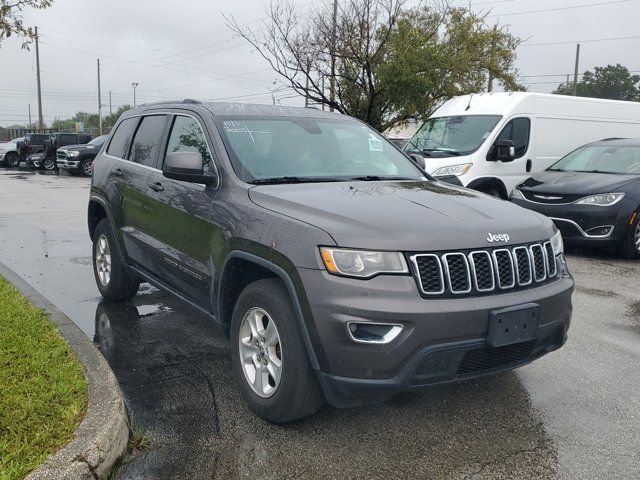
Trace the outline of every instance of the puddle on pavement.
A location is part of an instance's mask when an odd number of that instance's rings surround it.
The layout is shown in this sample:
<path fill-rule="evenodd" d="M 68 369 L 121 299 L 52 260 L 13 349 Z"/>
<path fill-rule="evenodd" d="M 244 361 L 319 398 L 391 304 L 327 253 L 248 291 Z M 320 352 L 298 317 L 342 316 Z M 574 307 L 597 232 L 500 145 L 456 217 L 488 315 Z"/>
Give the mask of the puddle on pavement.
<path fill-rule="evenodd" d="M 92 265 L 92 261 L 91 257 L 74 257 L 69 259 L 69 262 L 80 265 Z M 60 242 L 64 244 L 65 241 Z"/>
<path fill-rule="evenodd" d="M 576 290 L 589 295 L 606 298 L 616 297 L 620 296 L 616 292 L 609 290 L 605 290 L 601 289 L 578 286 L 577 285 Z"/>
<path fill-rule="evenodd" d="M 136 307 L 139 317 L 143 317 L 156 314 L 163 313 L 171 312 L 171 308 L 168 307 L 162 304 L 158 304 L 156 305 L 141 305 Z"/>

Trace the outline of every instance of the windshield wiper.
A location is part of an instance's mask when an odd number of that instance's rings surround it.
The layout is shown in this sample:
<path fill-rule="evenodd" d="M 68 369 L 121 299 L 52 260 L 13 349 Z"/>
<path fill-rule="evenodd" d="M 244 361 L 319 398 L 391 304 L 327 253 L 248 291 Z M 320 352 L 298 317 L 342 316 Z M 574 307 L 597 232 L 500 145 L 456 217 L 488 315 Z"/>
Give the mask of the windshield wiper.
<path fill-rule="evenodd" d="M 289 176 L 279 177 L 265 178 L 255 179 L 249 182 L 249 183 L 257 185 L 266 184 L 282 184 L 305 183 L 335 182 L 340 181 L 344 181 L 344 179 L 333 177 L 311 177 Z"/>
<path fill-rule="evenodd" d="M 432 156 L 430 154 L 434 152 L 447 153 L 456 156 L 461 156 L 462 152 L 456 150 L 444 148 L 431 148 L 427 149 L 422 149 L 421 152 L 428 155 L 428 156 Z"/>
<path fill-rule="evenodd" d="M 410 177 L 390 176 L 368 175 L 358 176 L 351 177 L 347 180 L 354 181 L 375 181 L 396 180 L 400 181 L 405 180 L 412 180 L 416 181 L 420 179 Z"/>

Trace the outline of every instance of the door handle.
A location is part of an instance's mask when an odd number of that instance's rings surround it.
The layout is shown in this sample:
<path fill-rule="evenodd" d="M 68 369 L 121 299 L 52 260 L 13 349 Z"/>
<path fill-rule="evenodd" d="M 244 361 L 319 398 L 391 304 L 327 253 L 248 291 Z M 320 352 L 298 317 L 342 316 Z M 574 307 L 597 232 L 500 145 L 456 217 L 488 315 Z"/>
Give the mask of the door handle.
<path fill-rule="evenodd" d="M 158 182 L 154 183 L 149 183 L 148 186 L 151 189 L 157 192 L 160 192 L 164 190 L 164 187 Z"/>
<path fill-rule="evenodd" d="M 532 161 L 531 159 L 527 159 L 526 164 L 526 171 L 527 173 L 531 172 L 532 168 Z"/>
<path fill-rule="evenodd" d="M 121 169 L 117 168 L 113 170 L 112 171 L 113 175 L 120 177 L 124 174 L 123 173 Z"/>

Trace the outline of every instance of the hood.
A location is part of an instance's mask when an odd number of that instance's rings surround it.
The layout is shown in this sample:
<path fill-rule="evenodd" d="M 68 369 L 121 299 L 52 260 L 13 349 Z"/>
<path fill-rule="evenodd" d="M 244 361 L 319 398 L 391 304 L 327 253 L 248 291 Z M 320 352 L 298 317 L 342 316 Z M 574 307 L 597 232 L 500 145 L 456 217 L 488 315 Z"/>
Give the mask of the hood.
<path fill-rule="evenodd" d="M 16 142 L 2 142 L 4 143 L 0 143 L 0 151 L 10 151 L 15 150 L 17 149 L 17 145 Z"/>
<path fill-rule="evenodd" d="M 343 247 L 411 251 L 448 250 L 474 248 L 484 248 L 497 245 L 487 240 L 489 234 L 509 234 L 509 245 L 548 239 L 553 233 L 553 223 L 544 216 L 484 194 L 436 181 L 405 182 L 355 182 L 272 185 L 255 186 L 249 190 L 250 199 L 258 205 L 323 229 L 332 236 L 338 245 Z"/>
<path fill-rule="evenodd" d="M 640 179 L 638 175 L 609 174 L 597 173 L 575 172 L 567 172 L 551 171 L 547 170 L 537 174 L 527 180 L 518 187 L 522 190 L 534 193 L 568 195 L 579 197 L 586 195 L 612 192 L 626 184 Z"/>
<path fill-rule="evenodd" d="M 96 146 L 92 145 L 84 144 L 81 144 L 77 145 L 70 145 L 58 148 L 60 149 L 58 150 L 70 151 L 74 151 L 89 150 L 96 149 Z"/>

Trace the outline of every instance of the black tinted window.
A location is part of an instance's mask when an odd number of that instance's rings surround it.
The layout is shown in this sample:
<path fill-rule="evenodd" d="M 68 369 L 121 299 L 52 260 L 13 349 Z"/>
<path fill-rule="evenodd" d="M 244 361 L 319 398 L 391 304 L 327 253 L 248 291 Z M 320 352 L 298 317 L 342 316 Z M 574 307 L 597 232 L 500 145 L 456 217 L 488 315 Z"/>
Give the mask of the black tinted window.
<path fill-rule="evenodd" d="M 108 147 L 106 153 L 115 157 L 121 158 L 125 158 L 126 153 L 126 149 L 134 129 L 138 121 L 138 117 L 123 120 L 119 125 L 114 133 L 113 132 L 112 138 Z"/>
<path fill-rule="evenodd" d="M 497 138 L 497 141 L 506 140 L 512 140 L 515 147 L 515 158 L 520 158 L 527 152 L 530 133 L 530 120 L 527 118 L 515 118 L 507 124 Z"/>
<path fill-rule="evenodd" d="M 200 125 L 194 118 L 182 116 L 178 116 L 175 120 L 169 137 L 168 144 L 167 153 L 180 152 L 197 152 L 201 154 L 203 159 L 203 172 L 206 173 L 213 170 L 211 164 L 212 158 L 206 140 L 204 133 Z"/>
<path fill-rule="evenodd" d="M 135 135 L 132 145 L 130 157 L 129 159 L 133 162 L 156 168 L 157 162 L 158 148 L 166 118 L 164 115 L 156 115 L 144 117 Z"/>

